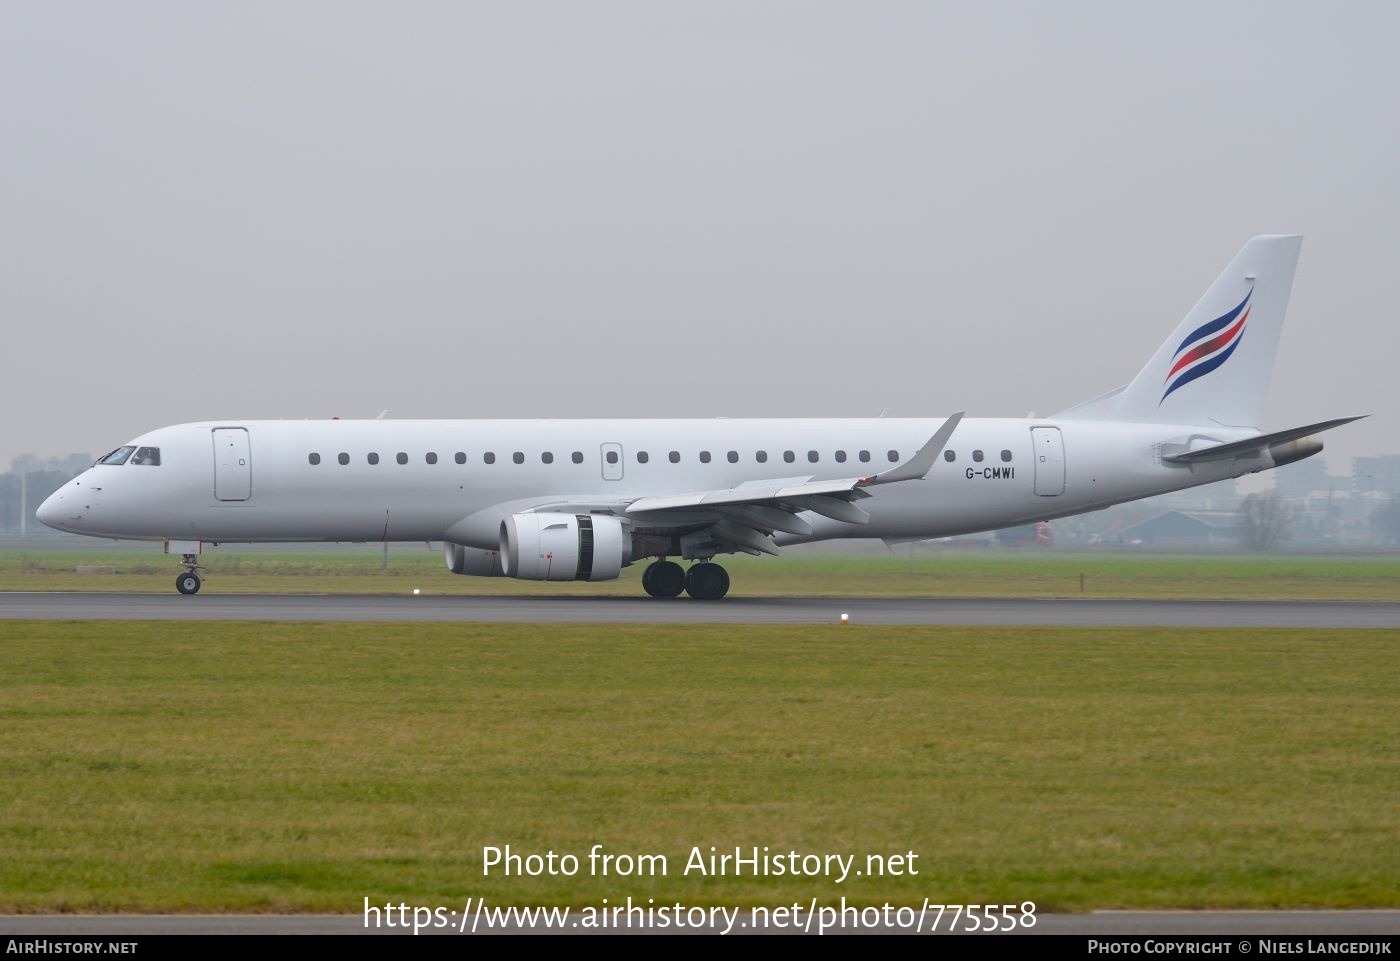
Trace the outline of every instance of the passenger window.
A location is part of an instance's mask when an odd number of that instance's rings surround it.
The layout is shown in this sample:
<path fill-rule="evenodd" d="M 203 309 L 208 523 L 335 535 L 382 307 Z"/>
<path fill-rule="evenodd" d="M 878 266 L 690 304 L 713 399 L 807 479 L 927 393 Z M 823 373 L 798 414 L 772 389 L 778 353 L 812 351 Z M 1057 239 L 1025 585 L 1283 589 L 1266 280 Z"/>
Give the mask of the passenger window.
<path fill-rule="evenodd" d="M 1009 449 L 1005 449 L 1001 451 L 1001 458 L 1003 462 L 1010 462 L 1012 459 L 1012 453 Z"/>
<path fill-rule="evenodd" d="M 845 450 L 837 450 L 835 453 L 835 459 L 838 463 L 842 463 L 846 462 L 847 456 Z"/>
<path fill-rule="evenodd" d="M 343 452 L 338 454 L 338 463 L 343 466 L 349 464 L 350 460 L 350 454 Z"/>
<path fill-rule="evenodd" d="M 376 452 L 372 452 L 367 455 L 367 462 L 372 465 L 377 465 L 380 459 L 378 454 Z"/>
<path fill-rule="evenodd" d="M 465 464 L 467 460 L 465 452 L 459 452 L 455 452 L 454 459 L 457 464 Z"/>
<path fill-rule="evenodd" d="M 541 453 L 541 460 L 545 465 L 552 464 L 554 459 L 552 452 L 546 451 Z"/>
<path fill-rule="evenodd" d="M 317 453 L 311 453 L 308 458 L 311 465 L 319 465 L 321 461 L 321 456 Z"/>
<path fill-rule="evenodd" d="M 981 463 L 984 459 L 984 452 L 979 449 L 974 449 L 972 453 L 972 458 L 974 462 Z"/>
<path fill-rule="evenodd" d="M 525 458 L 523 452 L 518 451 L 513 453 L 512 459 L 515 464 L 523 464 Z"/>
<path fill-rule="evenodd" d="M 887 452 L 887 459 L 892 463 L 897 463 L 899 459 L 898 451 L 892 449 Z"/>
<path fill-rule="evenodd" d="M 680 459 L 680 455 L 678 451 L 673 451 L 669 452 L 668 458 L 671 463 L 679 463 Z"/>
<path fill-rule="evenodd" d="M 943 456 L 946 462 L 955 462 L 956 458 L 956 452 L 950 449 L 945 449 Z"/>
<path fill-rule="evenodd" d="M 812 463 L 817 463 L 819 459 L 819 455 L 817 451 L 813 450 L 809 450 L 807 455 L 807 459 Z"/>
<path fill-rule="evenodd" d="M 159 448 L 153 447 L 139 447 L 132 458 L 131 463 L 138 465 L 149 466 L 160 466 L 160 452 Z"/>
<path fill-rule="evenodd" d="M 794 451 L 788 450 L 783 453 L 784 462 L 789 463 L 793 463 L 795 460 L 795 456 Z"/>
<path fill-rule="evenodd" d="M 428 452 L 425 456 L 426 463 L 430 465 L 435 465 L 438 461 L 438 455 L 434 452 Z"/>
<path fill-rule="evenodd" d="M 574 451 L 571 456 L 572 462 L 575 464 L 582 464 L 584 459 L 582 452 L 578 451 Z"/>
<path fill-rule="evenodd" d="M 733 463 L 738 463 L 739 457 L 737 451 L 730 450 L 727 454 L 727 458 L 728 462 Z"/>
<path fill-rule="evenodd" d="M 711 459 L 711 455 L 709 451 L 701 451 L 699 455 L 699 459 L 701 463 L 710 463 Z"/>
<path fill-rule="evenodd" d="M 406 452 L 397 452 L 396 459 L 397 463 L 401 465 L 406 465 L 408 462 L 408 456 Z"/>
<path fill-rule="evenodd" d="M 867 463 L 871 460 L 871 456 L 869 450 L 861 450 L 858 454 L 859 461 L 863 463 Z"/>
<path fill-rule="evenodd" d="M 767 455 L 766 451 L 760 450 L 755 453 L 755 458 L 758 463 L 766 463 L 767 459 Z"/>
<path fill-rule="evenodd" d="M 649 460 L 649 454 L 645 451 L 637 451 L 637 461 L 641 464 L 646 464 Z"/>
<path fill-rule="evenodd" d="M 605 458 L 608 464 L 617 464 L 619 460 L 618 451 L 610 450 L 606 452 Z"/>
<path fill-rule="evenodd" d="M 483 455 L 483 462 L 489 465 L 494 464 L 496 459 L 494 452 L 487 451 Z"/>

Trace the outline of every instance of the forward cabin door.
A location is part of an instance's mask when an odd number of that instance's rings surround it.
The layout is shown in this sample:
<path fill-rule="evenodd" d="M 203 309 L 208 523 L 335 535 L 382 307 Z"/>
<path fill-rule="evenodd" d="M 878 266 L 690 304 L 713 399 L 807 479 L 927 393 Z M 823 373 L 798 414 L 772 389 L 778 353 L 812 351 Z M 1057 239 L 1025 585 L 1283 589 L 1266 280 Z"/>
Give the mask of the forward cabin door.
<path fill-rule="evenodd" d="M 1053 496 L 1062 494 L 1065 488 L 1066 470 L 1062 436 L 1060 430 L 1054 427 L 1032 427 L 1031 431 L 1033 440 L 1035 479 L 1035 494 L 1043 496 Z"/>
<path fill-rule="evenodd" d="M 249 434 L 245 428 L 219 428 L 212 430 L 215 473 L 215 497 L 221 501 L 247 501 L 251 495 L 251 459 Z"/>

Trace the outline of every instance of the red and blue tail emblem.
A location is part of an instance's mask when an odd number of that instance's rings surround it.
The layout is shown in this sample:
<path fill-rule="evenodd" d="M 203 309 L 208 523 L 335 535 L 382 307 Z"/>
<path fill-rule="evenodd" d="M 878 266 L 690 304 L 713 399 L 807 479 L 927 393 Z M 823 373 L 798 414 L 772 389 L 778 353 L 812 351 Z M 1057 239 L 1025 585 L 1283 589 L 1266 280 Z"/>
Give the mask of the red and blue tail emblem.
<path fill-rule="evenodd" d="M 1166 388 L 1158 405 L 1179 388 L 1216 370 L 1228 360 L 1241 341 L 1250 311 L 1251 288 L 1243 300 L 1232 310 L 1193 331 L 1182 343 L 1173 358 L 1172 366 L 1165 380 Z"/>

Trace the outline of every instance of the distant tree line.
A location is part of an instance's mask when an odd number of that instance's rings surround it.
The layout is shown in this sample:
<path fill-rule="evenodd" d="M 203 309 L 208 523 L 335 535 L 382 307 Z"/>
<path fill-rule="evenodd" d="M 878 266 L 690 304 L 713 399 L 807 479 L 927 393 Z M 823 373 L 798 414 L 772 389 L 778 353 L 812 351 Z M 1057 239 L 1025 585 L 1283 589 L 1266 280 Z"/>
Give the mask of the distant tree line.
<path fill-rule="evenodd" d="M 0 475 L 0 530 L 15 532 L 26 526 L 31 532 L 48 530 L 35 517 L 36 508 L 53 492 L 93 463 L 94 456 L 76 453 L 61 457 L 40 458 L 26 454 L 15 458 L 9 471 Z M 27 514 L 27 523 L 22 522 L 22 514 Z"/>
<path fill-rule="evenodd" d="M 1245 547 L 1252 551 L 1267 551 L 1276 548 L 1281 542 L 1289 539 L 1296 512 L 1273 491 L 1249 494 L 1242 500 L 1239 512 L 1241 516 L 1240 536 Z"/>

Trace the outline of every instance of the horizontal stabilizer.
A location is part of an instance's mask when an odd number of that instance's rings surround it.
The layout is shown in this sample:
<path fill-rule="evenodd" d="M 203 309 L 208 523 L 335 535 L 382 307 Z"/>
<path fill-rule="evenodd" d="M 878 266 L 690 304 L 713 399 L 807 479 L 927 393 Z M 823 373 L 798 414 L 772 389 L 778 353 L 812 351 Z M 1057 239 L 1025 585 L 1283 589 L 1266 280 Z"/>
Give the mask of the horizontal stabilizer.
<path fill-rule="evenodd" d="M 1179 464 L 1191 464 L 1224 459 L 1255 455 L 1272 447 L 1299 439 L 1356 421 L 1367 415 L 1363 415 L 1332 420 L 1285 430 L 1202 449 L 1162 456 L 1164 462 Z"/>

